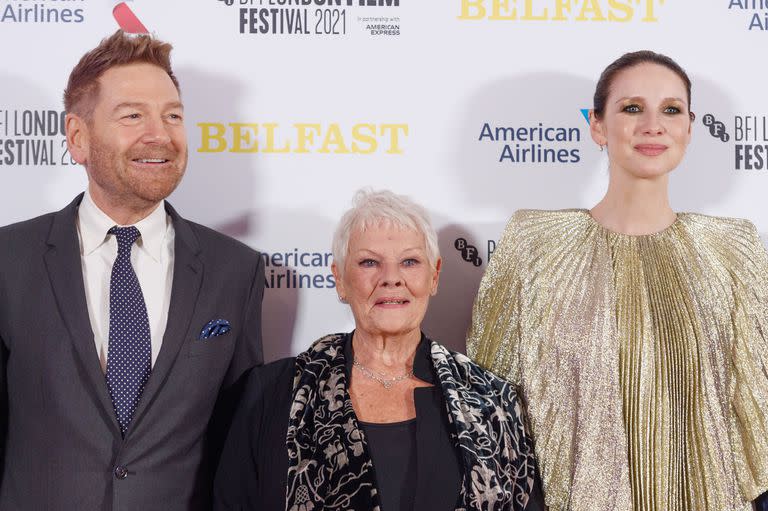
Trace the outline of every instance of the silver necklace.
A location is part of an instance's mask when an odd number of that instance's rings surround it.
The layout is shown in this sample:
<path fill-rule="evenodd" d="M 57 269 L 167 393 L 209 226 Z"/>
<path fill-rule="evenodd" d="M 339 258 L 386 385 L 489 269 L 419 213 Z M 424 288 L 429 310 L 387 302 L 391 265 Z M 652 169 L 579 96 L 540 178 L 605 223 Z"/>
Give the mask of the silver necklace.
<path fill-rule="evenodd" d="M 388 390 L 395 384 L 410 378 L 414 375 L 413 368 L 404 374 L 389 379 L 385 374 L 374 371 L 362 365 L 355 357 L 353 360 L 353 366 L 357 367 L 364 376 L 381 384 L 384 388 Z"/>

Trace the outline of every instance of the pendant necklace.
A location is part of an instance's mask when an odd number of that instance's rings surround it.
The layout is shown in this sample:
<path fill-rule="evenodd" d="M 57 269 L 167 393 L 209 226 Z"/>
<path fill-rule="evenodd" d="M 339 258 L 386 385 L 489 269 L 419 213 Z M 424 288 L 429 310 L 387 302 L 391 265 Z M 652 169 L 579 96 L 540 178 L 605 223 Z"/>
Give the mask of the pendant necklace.
<path fill-rule="evenodd" d="M 372 370 L 364 366 L 355 358 L 353 358 L 353 366 L 357 367 L 364 376 L 381 384 L 384 388 L 388 390 L 395 384 L 405 380 L 413 376 L 414 375 L 413 368 L 404 374 L 391 378 L 384 374 Z"/>

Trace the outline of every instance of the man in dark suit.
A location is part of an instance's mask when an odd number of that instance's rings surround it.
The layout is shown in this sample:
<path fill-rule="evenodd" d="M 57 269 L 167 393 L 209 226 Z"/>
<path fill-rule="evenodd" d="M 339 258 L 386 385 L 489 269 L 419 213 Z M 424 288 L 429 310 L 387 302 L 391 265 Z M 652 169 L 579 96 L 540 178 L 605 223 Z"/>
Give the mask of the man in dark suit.
<path fill-rule="evenodd" d="M 210 509 L 212 474 L 244 374 L 261 360 L 260 315 L 265 273 L 260 255 L 241 243 L 180 217 L 164 200 L 178 184 L 186 167 L 187 149 L 178 84 L 169 64 L 170 46 L 148 36 L 128 37 L 119 31 L 84 56 L 72 72 L 65 94 L 67 142 L 72 157 L 88 171 L 89 188 L 61 211 L 0 228 L 0 471 L 0 511 L 65 510 L 185 511 Z"/>

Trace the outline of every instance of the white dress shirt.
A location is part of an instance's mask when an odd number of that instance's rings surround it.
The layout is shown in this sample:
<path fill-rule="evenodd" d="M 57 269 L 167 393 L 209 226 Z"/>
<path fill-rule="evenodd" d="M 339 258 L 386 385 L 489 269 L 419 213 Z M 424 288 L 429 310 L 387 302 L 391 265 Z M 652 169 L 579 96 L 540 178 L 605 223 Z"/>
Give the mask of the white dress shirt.
<path fill-rule="evenodd" d="M 77 229 L 79 238 L 82 269 L 89 317 L 102 370 L 106 372 L 109 341 L 110 284 L 112 267 L 117 256 L 117 243 L 115 236 L 108 234 L 108 230 L 118 224 L 97 207 L 87 190 L 78 209 Z M 131 249 L 131 263 L 139 281 L 147 309 L 151 340 L 151 360 L 153 368 L 160 350 L 167 321 L 172 286 L 175 232 L 170 217 L 166 214 L 163 201 L 149 216 L 133 225 L 142 233 Z"/>

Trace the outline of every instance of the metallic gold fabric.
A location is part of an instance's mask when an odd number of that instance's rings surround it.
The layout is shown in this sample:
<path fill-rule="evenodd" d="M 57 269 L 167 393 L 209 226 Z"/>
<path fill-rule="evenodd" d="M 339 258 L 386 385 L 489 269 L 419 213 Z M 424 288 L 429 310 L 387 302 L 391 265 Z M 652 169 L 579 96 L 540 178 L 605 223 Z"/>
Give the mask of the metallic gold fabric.
<path fill-rule="evenodd" d="M 517 212 L 508 224 L 481 283 L 468 340 L 468 351 L 480 364 L 520 385 L 526 402 L 548 506 L 551 511 L 736 511 L 751 509 L 750 502 L 768 487 L 768 259 L 753 225 L 747 221 L 681 213 L 674 224 L 660 233 L 640 237 L 607 232 L 583 210 Z"/>

